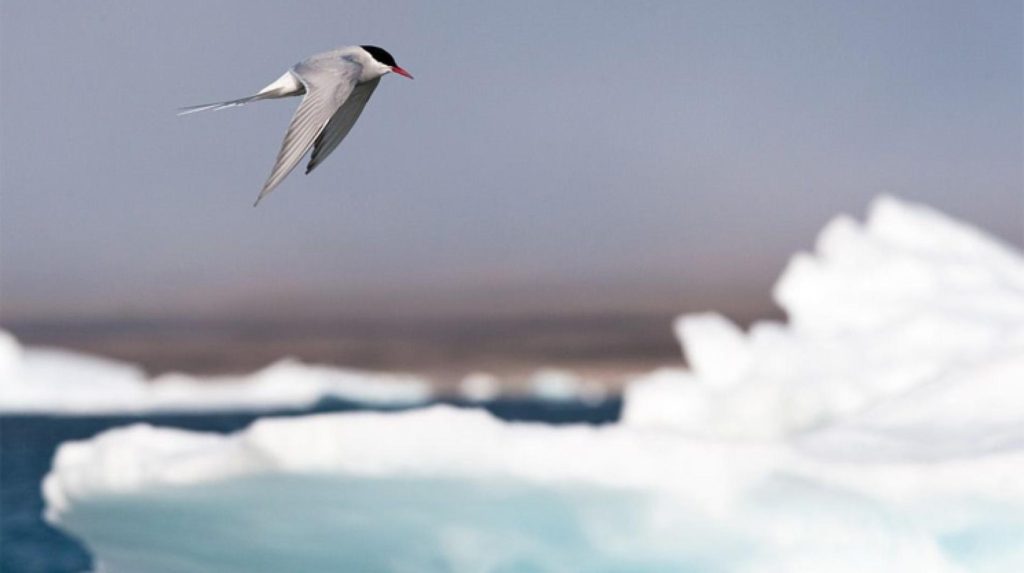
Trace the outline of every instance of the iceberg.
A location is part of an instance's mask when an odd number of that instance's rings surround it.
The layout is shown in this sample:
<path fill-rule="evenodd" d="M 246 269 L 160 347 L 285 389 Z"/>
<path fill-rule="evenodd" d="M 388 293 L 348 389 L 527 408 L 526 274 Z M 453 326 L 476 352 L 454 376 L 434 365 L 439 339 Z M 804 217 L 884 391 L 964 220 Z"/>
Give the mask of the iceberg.
<path fill-rule="evenodd" d="M 496 572 L 628 571 L 843 572 L 1000 572 L 1024 570 L 1024 330 L 1024 261 L 1011 248 L 925 207 L 886 198 L 875 201 L 863 226 L 843 216 L 826 226 L 814 253 L 795 256 L 774 291 L 789 321 L 754 325 L 747 333 L 713 313 L 681 317 L 675 326 L 690 367 L 652 372 L 627 389 L 622 421 L 601 427 L 505 423 L 479 410 L 438 406 L 397 413 L 350 413 L 262 419 L 240 432 L 224 436 L 133 424 L 61 446 L 43 485 L 47 520 L 86 542 L 102 572 L 338 570 Z M 543 383 L 562 392 L 569 383 Z"/>
<path fill-rule="evenodd" d="M 133 414 L 159 412 L 205 412 L 239 410 L 254 411 L 310 408 L 320 400 L 331 398 L 380 406 L 407 406 L 421 404 L 432 399 L 432 386 L 428 380 L 412 375 L 376 373 L 303 363 L 293 359 L 283 359 L 255 373 L 235 376 L 196 376 L 179 373 L 167 373 L 151 379 L 137 366 L 119 361 L 62 350 L 24 347 L 9 333 L 0 330 L 0 413 L 42 413 L 68 415 Z"/>
<path fill-rule="evenodd" d="M 1024 393 L 1019 388 L 1020 359 L 1024 354 L 1024 263 L 1018 253 L 975 230 L 928 208 L 884 197 L 875 201 L 864 226 L 845 216 L 830 222 L 818 238 L 816 253 L 795 255 L 775 287 L 775 300 L 787 313 L 789 324 L 757 323 L 747 333 L 715 313 L 684 316 L 676 321 L 676 332 L 689 360 L 690 370 L 661 370 L 628 388 L 623 416 L 626 425 L 672 427 L 690 434 L 750 439 L 779 438 L 848 420 L 902 395 L 906 401 L 934 400 L 937 386 L 965 385 L 961 408 L 977 412 L 974 422 L 984 424 L 997 410 L 1005 421 L 1017 422 L 1024 411 Z M 935 425 L 940 405 L 928 416 Z"/>
<path fill-rule="evenodd" d="M 1019 540 L 1024 533 L 1024 487 L 1019 479 L 1024 453 L 1017 452 L 922 462 L 853 463 L 821 457 L 784 444 L 693 439 L 668 431 L 623 426 L 558 428 L 536 424 L 506 424 L 478 411 L 438 406 L 399 414 L 362 413 L 261 420 L 240 433 L 224 436 L 138 425 L 109 431 L 91 440 L 63 445 L 44 484 L 48 520 L 78 535 L 94 553 L 103 571 L 225 571 L 332 570 L 331 564 L 362 570 L 473 571 L 1007 571 L 1024 562 Z"/>

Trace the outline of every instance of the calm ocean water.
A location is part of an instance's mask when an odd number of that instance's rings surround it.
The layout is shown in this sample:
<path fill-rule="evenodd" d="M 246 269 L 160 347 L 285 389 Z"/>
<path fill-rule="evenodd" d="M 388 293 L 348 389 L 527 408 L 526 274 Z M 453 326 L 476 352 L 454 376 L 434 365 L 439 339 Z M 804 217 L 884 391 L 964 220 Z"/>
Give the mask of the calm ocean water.
<path fill-rule="evenodd" d="M 324 412 L 367 410 L 363 405 L 333 400 L 323 402 L 312 410 L 191 415 L 105 416 L 99 417 L 0 416 L 0 571 L 8 573 L 79 572 L 91 570 L 91 557 L 78 542 L 46 524 L 42 519 L 43 503 L 40 490 L 41 479 L 49 469 L 54 452 L 60 442 L 87 438 L 109 428 L 140 422 L 202 431 L 229 432 L 241 429 L 259 417 L 270 415 L 282 416 Z M 513 421 L 537 421 L 555 424 L 576 423 L 602 424 L 618 420 L 622 401 L 612 400 L 596 405 L 569 402 L 557 403 L 528 400 L 500 400 L 482 406 L 501 419 Z"/>

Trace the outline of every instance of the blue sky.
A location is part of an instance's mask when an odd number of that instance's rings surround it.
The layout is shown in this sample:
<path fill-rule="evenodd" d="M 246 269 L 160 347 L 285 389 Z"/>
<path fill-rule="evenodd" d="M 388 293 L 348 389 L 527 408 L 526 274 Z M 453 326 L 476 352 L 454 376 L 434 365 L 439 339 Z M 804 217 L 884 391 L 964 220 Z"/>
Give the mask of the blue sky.
<path fill-rule="evenodd" d="M 1024 243 L 1022 3 L 1018 2 L 448 2 L 36 2 L 4 0 L 0 7 L 0 302 L 6 320 L 147 316 L 396 316 L 498 313 L 595 312 L 711 308 L 756 313 L 769 306 L 769 289 L 791 252 L 811 247 L 815 232 L 837 212 L 860 213 L 881 192 L 933 205 L 1017 245 Z M 308 177 L 298 170 L 256 209 L 251 208 L 298 100 L 262 102 L 239 109 L 176 118 L 180 106 L 249 95 L 305 57 L 343 44 L 383 45 L 417 78 L 385 77 L 356 128 L 330 159 Z"/>

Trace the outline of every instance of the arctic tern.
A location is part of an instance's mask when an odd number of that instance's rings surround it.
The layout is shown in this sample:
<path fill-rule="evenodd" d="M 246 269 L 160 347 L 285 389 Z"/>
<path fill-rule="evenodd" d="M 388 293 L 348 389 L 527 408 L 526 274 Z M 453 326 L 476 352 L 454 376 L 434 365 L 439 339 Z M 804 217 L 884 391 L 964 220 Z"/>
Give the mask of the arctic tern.
<path fill-rule="evenodd" d="M 295 65 L 275 81 L 253 95 L 239 99 L 183 108 L 178 115 L 208 110 L 217 110 L 246 104 L 254 101 L 304 95 L 289 125 L 272 171 L 261 190 L 254 206 L 275 188 L 295 167 L 311 148 L 312 154 L 306 168 L 307 174 L 319 165 L 344 139 L 358 118 L 383 75 L 392 72 L 412 79 L 412 75 L 398 65 L 392 55 L 382 48 L 365 45 L 345 47 L 315 55 Z"/>

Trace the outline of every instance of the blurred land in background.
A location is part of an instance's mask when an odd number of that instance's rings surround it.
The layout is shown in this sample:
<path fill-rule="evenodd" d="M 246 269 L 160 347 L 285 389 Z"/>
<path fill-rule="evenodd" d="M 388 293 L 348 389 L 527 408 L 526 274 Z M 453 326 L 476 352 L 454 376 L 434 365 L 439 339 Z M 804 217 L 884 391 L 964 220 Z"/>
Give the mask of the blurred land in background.
<path fill-rule="evenodd" d="M 684 361 L 672 331 L 673 312 L 457 319 L 430 318 L 373 320 L 339 318 L 316 320 L 135 320 L 27 321 L 5 324 L 24 344 L 65 348 L 137 363 L 154 376 L 171 370 L 199 374 L 248 373 L 288 355 L 309 362 L 373 370 L 414 372 L 431 378 L 444 390 L 474 371 L 494 374 L 511 387 L 523 382 L 540 367 L 566 369 L 614 388 L 632 375 L 663 366 L 680 366 Z M 743 323 L 759 317 L 733 317 Z"/>

